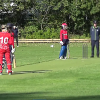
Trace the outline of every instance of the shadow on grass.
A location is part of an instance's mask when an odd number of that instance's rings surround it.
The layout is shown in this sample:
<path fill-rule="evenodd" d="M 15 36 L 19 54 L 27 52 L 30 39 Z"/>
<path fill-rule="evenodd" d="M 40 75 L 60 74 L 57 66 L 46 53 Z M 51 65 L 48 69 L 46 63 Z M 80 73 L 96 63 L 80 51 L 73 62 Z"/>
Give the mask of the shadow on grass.
<path fill-rule="evenodd" d="M 31 100 L 41 98 L 41 99 L 46 97 L 44 96 L 50 93 L 48 92 L 32 92 L 30 93 L 0 93 L 0 100 Z"/>
<path fill-rule="evenodd" d="M 69 97 L 65 99 L 63 97 L 63 100 L 100 100 L 100 95 L 95 95 L 97 96 L 85 96 L 73 97 Z"/>
<path fill-rule="evenodd" d="M 53 59 L 41 61 L 28 63 L 29 64 L 23 64 L 19 66 L 16 67 L 20 67 L 28 65 L 39 64 L 40 63 L 52 61 L 57 60 L 68 60 L 66 59 L 61 59 L 57 58 L 59 59 Z M 78 59 L 78 57 L 69 57 L 71 58 L 67 58 L 70 59 Z"/>
<path fill-rule="evenodd" d="M 45 73 L 53 70 L 37 70 L 35 71 L 19 71 L 13 72 L 13 76 L 15 74 L 21 74 L 34 73 Z"/>
<path fill-rule="evenodd" d="M 19 66 L 16 67 L 19 67 L 29 65 L 37 64 L 45 62 L 47 62 L 55 60 L 56 59 L 51 59 L 49 60 L 40 61 L 36 62 L 32 62 L 27 64 L 23 64 Z"/>
<path fill-rule="evenodd" d="M 0 100 L 100 100 L 100 95 L 92 96 L 85 96 L 73 97 L 69 97 L 65 96 L 67 97 L 53 96 L 53 94 L 57 94 L 58 93 L 44 92 L 32 92 L 30 93 L 0 93 Z"/>

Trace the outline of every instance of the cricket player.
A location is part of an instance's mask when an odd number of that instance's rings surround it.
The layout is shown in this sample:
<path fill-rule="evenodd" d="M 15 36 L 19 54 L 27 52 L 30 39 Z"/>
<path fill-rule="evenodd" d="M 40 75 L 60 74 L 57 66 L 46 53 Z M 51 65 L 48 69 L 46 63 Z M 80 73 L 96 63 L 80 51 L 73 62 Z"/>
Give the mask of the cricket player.
<path fill-rule="evenodd" d="M 2 65 L 3 57 L 5 54 L 6 62 L 7 62 L 8 74 L 11 75 L 12 73 L 11 59 L 10 56 L 10 45 L 14 45 L 13 44 L 11 36 L 11 32 L 12 32 L 10 27 L 6 27 L 6 25 L 2 25 L 1 29 L 2 27 L 2 32 L 0 32 L 0 75 L 2 75 Z M 14 50 L 13 48 L 12 53 Z"/>
<path fill-rule="evenodd" d="M 62 29 L 60 31 L 60 37 L 61 51 L 60 52 L 59 59 L 66 59 L 67 49 L 67 45 L 69 42 L 68 36 L 67 27 L 68 27 L 66 23 L 63 23 L 62 25 Z"/>
<path fill-rule="evenodd" d="M 14 34 L 12 28 L 13 30 L 13 24 L 9 23 L 7 23 L 7 28 L 10 28 L 11 32 L 10 32 L 12 40 L 12 45 L 10 45 L 10 52 L 11 50 L 10 54 L 11 60 L 11 64 L 13 62 L 13 58 L 12 53 L 16 52 L 15 51 L 14 40 Z"/>
<path fill-rule="evenodd" d="M 9 23 L 7 23 L 6 27 L 10 28 L 12 31 L 10 34 L 11 34 L 12 42 L 12 43 L 13 44 L 9 46 L 11 47 L 10 48 L 10 53 L 11 61 L 11 65 L 13 62 L 13 58 L 12 53 L 16 52 L 15 51 L 14 44 L 14 34 L 12 28 L 13 28 L 13 24 Z M 1 31 L 6 32 L 7 32 L 7 29 L 6 28 Z M 13 45 L 13 50 L 12 51 L 12 46 Z M 4 25 L 3 24 L 3 26 L 4 26 Z M 4 58 L 5 58 L 5 57 L 4 56 Z"/>

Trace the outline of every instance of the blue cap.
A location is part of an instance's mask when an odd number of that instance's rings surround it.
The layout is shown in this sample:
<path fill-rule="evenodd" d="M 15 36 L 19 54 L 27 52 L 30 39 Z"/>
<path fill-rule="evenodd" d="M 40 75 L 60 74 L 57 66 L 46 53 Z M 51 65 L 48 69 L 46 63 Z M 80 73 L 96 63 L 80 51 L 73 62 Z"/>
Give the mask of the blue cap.
<path fill-rule="evenodd" d="M 97 24 L 97 21 L 96 20 L 92 23 Z"/>

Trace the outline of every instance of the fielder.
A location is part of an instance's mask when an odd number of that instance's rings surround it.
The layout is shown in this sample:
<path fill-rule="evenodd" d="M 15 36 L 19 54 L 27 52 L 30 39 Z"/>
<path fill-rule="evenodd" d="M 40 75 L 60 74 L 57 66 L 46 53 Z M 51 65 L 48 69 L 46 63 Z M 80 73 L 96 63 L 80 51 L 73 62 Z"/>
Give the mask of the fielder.
<path fill-rule="evenodd" d="M 7 23 L 7 28 L 10 28 L 11 30 L 11 31 L 10 35 L 11 33 L 12 45 L 10 45 L 10 52 L 11 50 L 10 55 L 11 59 L 11 63 L 13 63 L 13 58 L 12 53 L 16 52 L 15 51 L 14 40 L 14 34 L 12 28 L 13 30 L 13 24 L 9 23 Z"/>
<path fill-rule="evenodd" d="M 66 58 L 67 50 L 67 45 L 69 42 L 67 28 L 67 24 L 65 23 L 62 24 L 62 29 L 60 31 L 60 37 L 61 51 L 60 52 L 59 59 L 66 59 L 67 57 Z"/>
<path fill-rule="evenodd" d="M 8 73 L 10 75 L 12 74 L 12 65 L 11 65 L 11 58 L 10 58 L 10 45 L 13 45 L 11 34 L 13 32 L 11 31 L 11 27 L 6 27 L 6 25 L 2 25 L 2 32 L 0 32 L 0 75 L 2 75 L 2 61 L 3 61 L 3 57 L 5 54 L 6 62 L 7 62 Z M 15 50 L 14 48 L 12 49 L 12 52 Z M 12 47 L 13 47 L 13 46 Z"/>

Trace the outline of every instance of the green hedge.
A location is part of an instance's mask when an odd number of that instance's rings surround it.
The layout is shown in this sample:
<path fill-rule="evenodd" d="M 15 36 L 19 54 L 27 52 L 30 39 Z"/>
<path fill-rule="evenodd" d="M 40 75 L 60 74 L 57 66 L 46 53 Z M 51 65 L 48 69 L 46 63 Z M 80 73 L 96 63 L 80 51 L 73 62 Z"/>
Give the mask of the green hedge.
<path fill-rule="evenodd" d="M 54 38 L 58 39 L 60 35 L 60 29 L 48 28 L 47 28 L 44 30 L 37 30 L 39 29 L 35 26 L 28 26 L 23 29 L 20 29 L 21 38 L 32 39 L 54 39 Z"/>
<path fill-rule="evenodd" d="M 56 29 L 52 28 L 47 28 L 44 30 L 38 30 L 38 27 L 34 26 L 28 26 L 24 27 L 24 29 L 20 29 L 21 38 L 32 39 L 59 39 L 60 37 L 60 31 L 61 29 L 60 28 Z M 86 39 L 90 38 L 89 33 L 87 34 L 84 33 L 83 35 L 70 34 L 70 32 L 68 32 L 69 34 L 69 38 L 72 39 Z"/>

